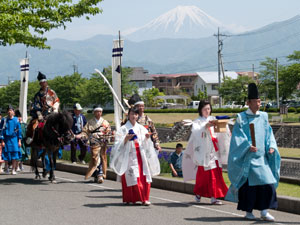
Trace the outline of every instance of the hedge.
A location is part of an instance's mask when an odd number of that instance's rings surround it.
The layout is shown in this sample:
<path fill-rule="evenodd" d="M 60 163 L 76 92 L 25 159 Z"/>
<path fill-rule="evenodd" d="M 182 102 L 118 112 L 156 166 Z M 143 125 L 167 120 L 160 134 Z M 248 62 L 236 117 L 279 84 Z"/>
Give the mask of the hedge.
<path fill-rule="evenodd" d="M 196 109 L 153 109 L 149 110 L 145 110 L 145 113 L 198 113 L 198 110 Z M 238 113 L 242 112 L 246 110 L 246 108 L 240 108 L 242 109 L 236 108 L 232 108 L 234 109 L 228 108 L 214 108 L 213 111 L 213 113 Z"/>

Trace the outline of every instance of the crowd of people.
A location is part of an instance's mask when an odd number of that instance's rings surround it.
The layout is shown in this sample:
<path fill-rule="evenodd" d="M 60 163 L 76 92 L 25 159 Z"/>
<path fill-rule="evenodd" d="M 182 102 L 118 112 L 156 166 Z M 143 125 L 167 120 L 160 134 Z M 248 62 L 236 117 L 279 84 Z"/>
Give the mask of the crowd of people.
<path fill-rule="evenodd" d="M 275 218 L 267 210 L 271 208 L 277 208 L 276 188 L 278 184 L 280 167 L 280 157 L 274 136 L 266 113 L 259 111 L 260 100 L 256 85 L 253 83 L 248 86 L 248 110 L 238 114 L 232 131 L 227 127 L 226 132 L 215 132 L 214 127 L 218 125 L 216 118 L 211 115 L 213 110 L 212 105 L 207 101 L 200 101 L 198 109 L 199 117 L 193 121 L 191 134 L 186 148 L 183 152 L 183 145 L 178 143 L 174 152 L 170 154 L 168 162 L 173 177 L 183 177 L 184 181 L 195 180 L 194 194 L 196 203 L 201 202 L 201 197 L 210 198 L 213 205 L 223 205 L 221 199 L 227 199 L 238 203 L 237 209 L 246 212 L 245 218 L 251 220 L 256 219 L 252 213 L 254 209 L 261 211 L 261 219 L 274 222 Z M 82 108 L 80 104 L 76 103 L 73 108 L 73 123 L 72 130 L 75 138 L 71 141 L 71 162 L 86 164 L 84 160 L 87 152 L 87 147 L 90 146 L 91 157 L 85 177 L 87 179 L 92 176 L 97 183 L 102 183 L 106 177 L 107 167 L 107 146 L 113 136 L 113 145 L 110 157 L 110 168 L 117 174 L 122 187 L 123 204 L 130 204 L 140 202 L 148 207 L 151 203 L 149 199 L 152 177 L 160 174 L 160 164 L 157 155 L 161 148 L 156 129 L 152 120 L 144 112 L 144 103 L 136 93 L 128 100 L 129 106 L 127 118 L 123 123 L 120 129 L 114 133 L 108 121 L 102 117 L 103 108 L 96 106 L 93 111 L 93 118 L 87 120 L 81 112 Z M 9 105 L 7 109 L 7 116 L 1 119 L 0 128 L 1 151 L 0 172 L 14 175 L 24 168 L 22 164 L 29 156 L 29 146 L 32 141 L 36 127 L 41 129 L 49 114 L 58 110 L 59 100 L 54 90 L 50 89 L 44 74 L 39 73 L 38 78 L 41 88 L 35 96 L 31 112 L 32 119 L 27 126 L 22 120 L 21 113 Z M 228 174 L 231 184 L 229 190 L 223 179 L 222 168 L 224 164 L 228 164 Z M 76 157 L 77 145 L 80 149 L 80 154 Z M 250 124 L 255 126 L 251 128 Z"/>

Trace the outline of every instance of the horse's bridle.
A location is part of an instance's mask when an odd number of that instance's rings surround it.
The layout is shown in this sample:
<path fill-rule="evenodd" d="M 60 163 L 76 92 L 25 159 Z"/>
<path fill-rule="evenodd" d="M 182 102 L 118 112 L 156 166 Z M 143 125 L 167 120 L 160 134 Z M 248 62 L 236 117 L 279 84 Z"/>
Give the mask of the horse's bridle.
<path fill-rule="evenodd" d="M 59 144 L 63 144 L 65 139 L 65 137 L 71 136 L 75 136 L 74 135 L 71 129 L 69 129 L 66 133 L 62 134 L 60 134 L 53 126 L 51 127 L 53 132 L 57 135 L 57 140 L 61 143 Z"/>

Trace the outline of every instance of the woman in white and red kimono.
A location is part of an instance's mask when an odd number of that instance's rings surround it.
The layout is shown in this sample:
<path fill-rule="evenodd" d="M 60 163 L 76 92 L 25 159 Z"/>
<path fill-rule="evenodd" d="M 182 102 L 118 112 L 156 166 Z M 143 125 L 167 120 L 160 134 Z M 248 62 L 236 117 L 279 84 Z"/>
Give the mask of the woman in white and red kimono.
<path fill-rule="evenodd" d="M 150 185 L 152 181 L 151 177 L 160 174 L 160 165 L 154 147 L 147 129 L 136 122 L 138 117 L 138 110 L 134 108 L 130 108 L 128 114 L 128 121 L 116 132 L 115 139 L 115 143 L 111 153 L 110 162 L 110 167 L 114 170 L 117 175 L 121 176 L 123 200 L 124 203 L 131 203 L 142 202 L 143 205 L 150 205 L 149 199 L 150 191 Z"/>
<path fill-rule="evenodd" d="M 224 198 L 228 190 L 222 175 L 222 163 L 227 164 L 227 160 L 230 140 L 230 133 L 229 128 L 226 133 L 214 133 L 213 127 L 215 118 L 211 116 L 212 107 L 208 101 L 200 101 L 198 109 L 200 117 L 193 121 L 192 129 L 192 133 L 189 139 L 188 144 L 183 157 L 182 166 L 184 181 L 193 180 L 197 179 L 194 187 L 195 199 L 199 203 L 202 196 L 203 197 L 211 198 L 211 204 L 221 205 L 223 203 L 217 198 Z"/>

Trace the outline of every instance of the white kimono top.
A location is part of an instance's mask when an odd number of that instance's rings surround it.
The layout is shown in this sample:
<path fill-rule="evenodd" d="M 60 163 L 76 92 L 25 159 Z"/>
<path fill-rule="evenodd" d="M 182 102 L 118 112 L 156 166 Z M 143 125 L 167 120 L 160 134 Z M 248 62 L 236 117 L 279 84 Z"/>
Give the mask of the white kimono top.
<path fill-rule="evenodd" d="M 145 136 L 149 131 L 143 126 L 137 123 L 133 126 L 130 121 L 126 121 L 128 122 L 120 128 L 116 133 L 115 138 L 115 142 L 111 152 L 110 161 L 110 168 L 112 168 L 116 174 L 120 176 L 125 175 L 127 186 L 133 186 L 137 184 L 137 179 L 139 176 L 139 170 L 138 163 L 134 141 L 127 141 L 125 145 L 123 141 L 131 128 L 137 136 L 137 142 L 138 140 L 143 166 L 143 175 L 145 175 L 148 183 L 152 182 L 152 178 L 150 177 L 160 174 L 160 164 L 155 150 L 151 138 L 146 138 Z"/>
<path fill-rule="evenodd" d="M 227 133 L 214 133 L 213 127 L 207 130 L 206 125 L 209 121 L 215 120 L 215 117 L 210 116 L 207 118 L 201 116 L 194 120 L 192 127 L 192 132 L 187 145 L 182 162 L 182 166 L 184 181 L 193 180 L 196 178 L 196 174 L 198 166 L 203 166 L 204 170 L 208 170 L 213 169 L 217 167 L 216 160 L 218 161 L 220 168 L 223 164 L 227 164 L 228 153 L 229 149 L 230 139 L 230 132 L 227 126 Z M 212 140 L 212 137 L 216 138 L 218 142 L 216 144 L 218 151 L 216 151 Z"/>

